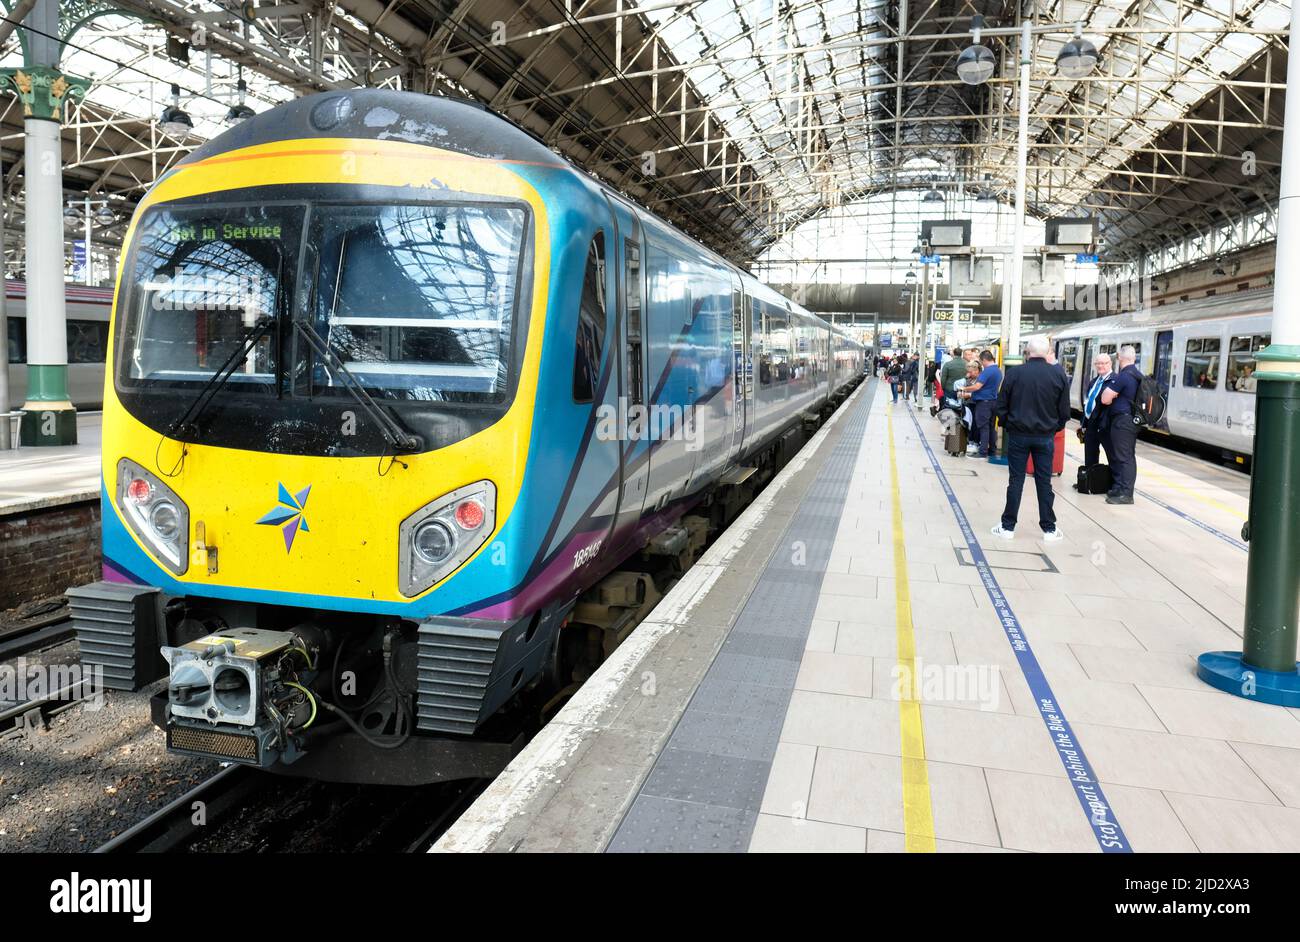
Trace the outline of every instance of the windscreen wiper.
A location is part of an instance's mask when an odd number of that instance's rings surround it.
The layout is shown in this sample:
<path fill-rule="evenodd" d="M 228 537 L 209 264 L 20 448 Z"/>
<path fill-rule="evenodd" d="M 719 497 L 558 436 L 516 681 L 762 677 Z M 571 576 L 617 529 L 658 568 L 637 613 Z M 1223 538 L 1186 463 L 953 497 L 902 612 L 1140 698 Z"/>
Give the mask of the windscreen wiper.
<path fill-rule="evenodd" d="M 275 317 L 263 316 L 246 328 L 238 347 L 212 375 L 182 414 L 169 425 L 166 431 L 166 437 L 173 438 L 184 432 L 197 432 L 197 421 L 219 391 L 275 323 Z"/>
<path fill-rule="evenodd" d="M 397 450 L 396 454 L 410 454 L 419 452 L 422 447 L 421 438 L 407 431 L 398 424 L 389 411 L 374 400 L 356 377 L 330 349 L 314 330 L 296 318 L 292 323 L 295 330 L 327 366 L 345 380 L 343 384 L 356 401 L 378 422 L 387 437 Z"/>

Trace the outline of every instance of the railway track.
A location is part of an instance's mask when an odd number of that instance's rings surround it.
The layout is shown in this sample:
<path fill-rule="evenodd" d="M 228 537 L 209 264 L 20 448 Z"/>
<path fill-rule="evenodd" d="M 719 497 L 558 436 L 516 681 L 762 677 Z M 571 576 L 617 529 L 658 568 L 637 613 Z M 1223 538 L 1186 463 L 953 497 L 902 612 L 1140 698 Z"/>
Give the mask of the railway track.
<path fill-rule="evenodd" d="M 195 786 L 94 851 L 103 854 L 206 852 L 224 853 L 345 852 L 417 853 L 427 850 L 489 784 L 486 779 L 465 780 L 415 788 L 332 784 L 271 775 L 243 765 L 231 765 Z M 201 823 L 195 823 L 201 808 Z"/>
<path fill-rule="evenodd" d="M 12 660 L 30 653 L 70 641 L 75 636 L 69 608 L 65 607 L 24 620 L 10 627 L 0 629 L 0 662 Z"/>
<path fill-rule="evenodd" d="M 31 699 L 0 710 L 0 736 L 29 729 L 37 729 L 46 727 L 54 716 L 79 705 L 87 698 L 83 681 L 78 681 L 46 696 Z"/>
<path fill-rule="evenodd" d="M 263 783 L 257 771 L 241 765 L 229 765 L 98 848 L 94 853 L 157 853 L 181 849 L 194 839 L 197 831 L 249 798 Z M 196 825 L 194 819 L 198 809 L 196 802 L 202 802 L 204 825 Z"/>

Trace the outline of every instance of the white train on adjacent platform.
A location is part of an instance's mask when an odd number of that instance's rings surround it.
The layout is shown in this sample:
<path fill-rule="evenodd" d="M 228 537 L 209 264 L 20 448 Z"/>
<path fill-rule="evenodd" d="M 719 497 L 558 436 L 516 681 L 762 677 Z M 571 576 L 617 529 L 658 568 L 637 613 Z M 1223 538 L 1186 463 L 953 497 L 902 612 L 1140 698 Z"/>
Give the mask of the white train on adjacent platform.
<path fill-rule="evenodd" d="M 100 409 L 103 401 L 105 357 L 113 289 L 67 284 L 66 289 L 66 318 L 69 394 L 74 405 L 81 410 Z M 26 336 L 27 286 L 23 281 L 9 279 L 6 283 L 7 343 L 11 405 L 16 409 L 24 403 L 27 387 L 27 340 Z"/>
<path fill-rule="evenodd" d="M 1071 407 L 1081 412 L 1083 399 L 1094 378 L 1091 361 L 1099 351 L 1114 355 L 1122 344 L 1137 348 L 1139 370 L 1155 378 L 1167 396 L 1166 418 L 1155 431 L 1193 442 L 1215 446 L 1235 456 L 1250 455 L 1253 451 L 1256 353 L 1270 341 L 1273 298 L 1271 288 L 1205 298 L 1077 323 L 1052 332 L 1051 339 L 1058 358 L 1071 377 Z"/>

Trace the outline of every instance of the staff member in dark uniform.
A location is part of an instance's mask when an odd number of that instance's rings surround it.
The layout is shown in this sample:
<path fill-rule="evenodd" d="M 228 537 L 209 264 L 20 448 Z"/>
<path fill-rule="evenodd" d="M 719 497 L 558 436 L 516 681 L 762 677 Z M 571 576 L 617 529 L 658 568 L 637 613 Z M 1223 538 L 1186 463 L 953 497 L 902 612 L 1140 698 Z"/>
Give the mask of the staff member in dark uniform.
<path fill-rule="evenodd" d="M 1100 400 L 1109 413 L 1108 431 L 1112 447 L 1109 457 L 1112 473 L 1112 486 L 1106 499 L 1107 504 L 1132 504 L 1136 473 L 1135 449 L 1138 431 L 1132 420 L 1135 400 L 1139 392 L 1141 376 L 1135 365 L 1136 353 L 1134 346 L 1126 345 L 1119 350 L 1118 359 L 1119 370 L 1112 378 L 1108 387 L 1101 392 Z"/>
<path fill-rule="evenodd" d="M 1085 450 L 1084 463 L 1087 468 L 1099 463 L 1100 453 L 1104 449 L 1108 464 L 1113 464 L 1111 443 L 1109 435 L 1110 408 L 1100 400 L 1102 392 L 1110 387 L 1114 375 L 1110 356 L 1106 353 L 1098 353 L 1094 359 L 1093 367 L 1096 377 L 1084 396 L 1084 422 L 1079 431 Z"/>
<path fill-rule="evenodd" d="M 1025 363 L 1009 371 L 1002 383 L 996 404 L 996 413 L 1008 431 L 1007 453 L 1009 476 L 1006 501 L 1000 523 L 991 529 L 993 535 L 1008 540 L 1014 537 L 1028 460 L 1032 456 L 1039 512 L 1039 522 L 1045 542 L 1054 542 L 1063 539 L 1054 515 L 1054 495 L 1051 480 L 1056 433 L 1065 427 L 1070 418 L 1069 385 L 1064 372 L 1046 361 L 1048 346 L 1046 339 L 1034 338 L 1029 341 Z"/>

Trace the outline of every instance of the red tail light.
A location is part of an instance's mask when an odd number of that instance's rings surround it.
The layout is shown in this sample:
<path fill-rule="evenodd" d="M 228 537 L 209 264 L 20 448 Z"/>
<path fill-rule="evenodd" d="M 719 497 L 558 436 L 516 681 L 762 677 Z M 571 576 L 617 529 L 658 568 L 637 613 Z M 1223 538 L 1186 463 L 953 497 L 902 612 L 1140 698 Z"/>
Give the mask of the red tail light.
<path fill-rule="evenodd" d="M 476 529 L 482 525 L 485 515 L 483 505 L 476 500 L 468 499 L 456 506 L 454 514 L 458 526 L 467 531 Z"/>
<path fill-rule="evenodd" d="M 139 504 L 142 504 L 148 501 L 152 493 L 152 488 L 148 481 L 141 478 L 135 478 L 129 482 L 126 489 L 128 498 Z"/>

